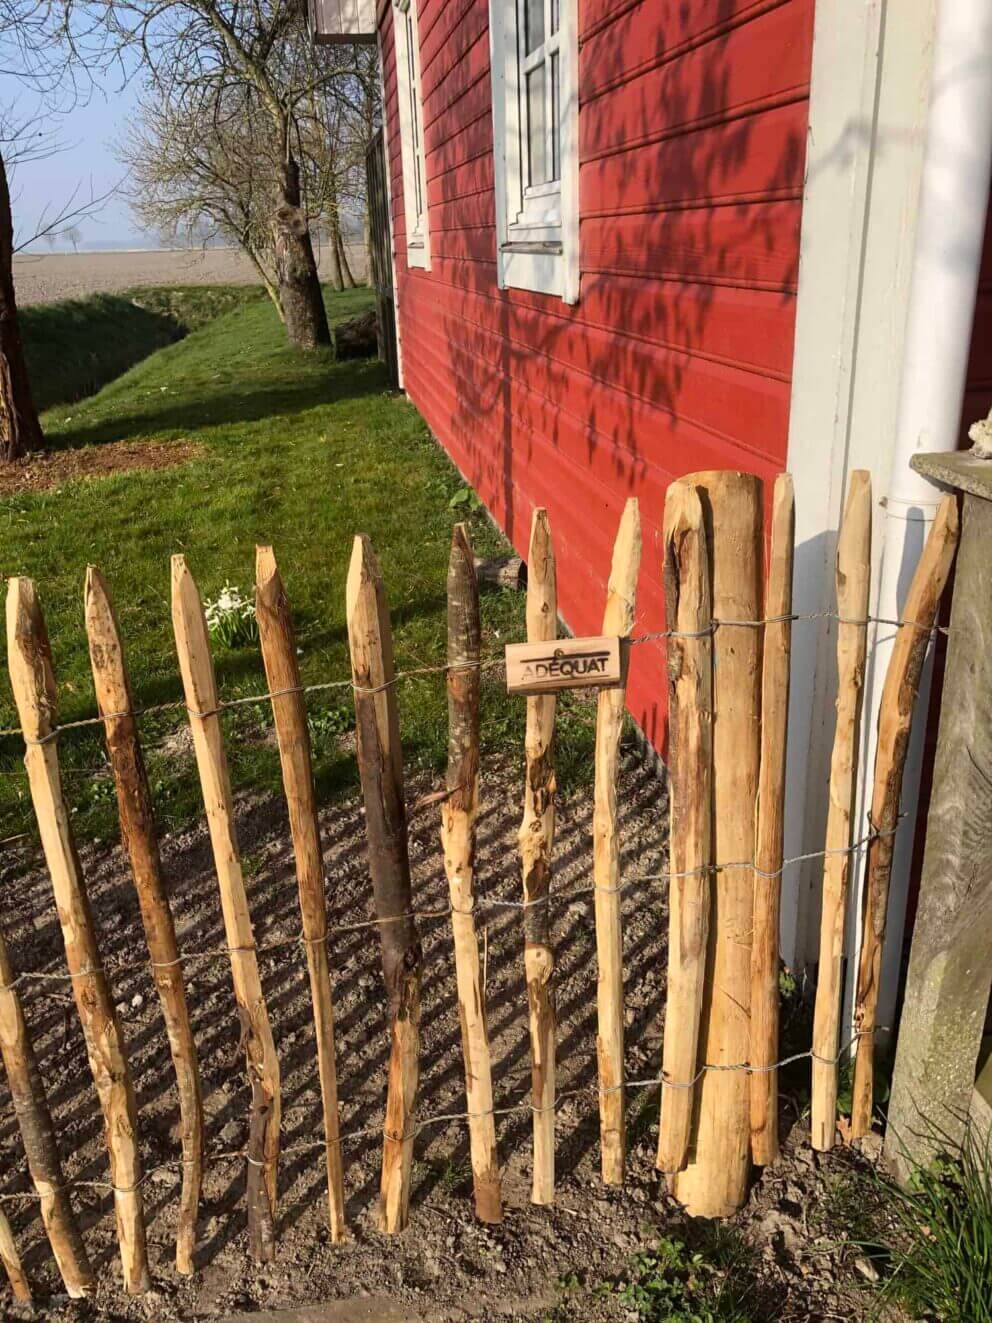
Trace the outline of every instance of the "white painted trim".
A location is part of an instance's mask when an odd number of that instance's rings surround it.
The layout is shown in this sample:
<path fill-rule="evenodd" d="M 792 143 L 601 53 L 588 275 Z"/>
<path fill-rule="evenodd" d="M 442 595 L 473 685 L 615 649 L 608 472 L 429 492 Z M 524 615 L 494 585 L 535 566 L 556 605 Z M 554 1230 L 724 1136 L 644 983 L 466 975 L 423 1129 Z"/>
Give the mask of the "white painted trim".
<path fill-rule="evenodd" d="M 862 467 L 871 471 L 877 505 L 871 604 L 877 604 L 879 569 L 878 503 L 887 489 L 895 444 L 896 419 L 930 83 L 935 0 L 873 0 L 853 6 L 845 0 L 817 0 L 815 16 L 807 166 L 804 199 L 788 460 L 796 485 L 796 611 L 819 611 L 834 606 L 834 546 L 849 471 Z M 786 855 L 823 848 L 836 675 L 834 627 L 824 624 L 798 624 L 794 630 L 786 838 Z M 794 969 L 816 962 L 822 867 L 812 863 L 784 881 L 782 913 L 782 955 Z M 869 719 L 863 722 L 857 828 L 862 834 L 870 786 L 864 785 Z M 854 860 L 850 914 L 858 912 L 864 861 Z M 869 654 L 867 685 L 880 685 Z M 855 961 L 848 960 L 849 987 Z"/>
<path fill-rule="evenodd" d="M 431 270 L 430 228 L 424 143 L 420 51 L 417 0 L 393 0 L 394 51 L 396 67 L 406 229 L 406 253 L 408 266 Z M 408 67 L 413 62 L 416 87 L 421 94 L 415 95 L 411 85 Z M 421 183 L 419 190 L 423 209 L 417 212 L 417 178 L 418 170 Z M 408 42 L 406 22 L 408 16 L 412 32 L 412 47 Z"/>
<path fill-rule="evenodd" d="M 522 205 L 523 181 L 519 103 L 517 40 L 517 0 L 490 0 L 490 46 L 496 211 L 497 279 L 499 288 L 520 288 L 556 296 L 573 305 L 579 299 L 578 82 L 577 0 L 560 0 L 559 67 L 561 107 L 560 138 L 561 166 L 559 224 L 545 223 L 536 228 L 514 224 Z"/>

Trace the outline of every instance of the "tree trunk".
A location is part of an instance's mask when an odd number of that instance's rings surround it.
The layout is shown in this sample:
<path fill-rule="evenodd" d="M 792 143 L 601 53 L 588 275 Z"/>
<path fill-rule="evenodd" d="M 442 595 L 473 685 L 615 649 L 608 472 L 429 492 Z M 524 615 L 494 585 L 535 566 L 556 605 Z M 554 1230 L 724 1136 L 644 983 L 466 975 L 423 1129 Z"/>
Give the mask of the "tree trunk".
<path fill-rule="evenodd" d="M 307 222 L 301 204 L 299 168 L 292 156 L 288 156 L 282 166 L 279 184 L 279 198 L 273 221 L 273 228 L 277 281 L 288 336 L 291 343 L 305 349 L 330 344 L 331 339 Z"/>
<path fill-rule="evenodd" d="M 335 240 L 337 248 L 339 264 L 342 274 L 342 282 L 346 289 L 356 288 L 357 284 L 350 267 L 347 255 L 347 251 L 342 237 L 339 224 L 336 217 L 335 222 Z"/>
<path fill-rule="evenodd" d="M 0 153 L 0 459 L 13 460 L 42 447 L 43 436 L 28 377 L 19 328 L 12 269 L 13 249 L 13 226 L 8 182 L 3 157 Z"/>
<path fill-rule="evenodd" d="M 340 261 L 340 254 L 338 245 L 335 218 L 331 217 L 328 222 L 327 235 L 328 271 L 328 278 L 334 289 L 339 292 L 344 289 L 344 284 Z"/>

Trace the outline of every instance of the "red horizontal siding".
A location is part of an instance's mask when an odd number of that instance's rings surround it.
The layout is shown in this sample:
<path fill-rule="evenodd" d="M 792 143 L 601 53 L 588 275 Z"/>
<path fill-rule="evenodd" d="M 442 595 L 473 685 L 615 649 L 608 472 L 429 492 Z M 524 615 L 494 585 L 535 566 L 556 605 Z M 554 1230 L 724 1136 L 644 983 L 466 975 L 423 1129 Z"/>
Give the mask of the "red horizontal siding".
<path fill-rule="evenodd" d="M 660 529 L 666 485 L 676 476 L 702 468 L 745 468 L 769 479 L 783 466 L 786 447 L 812 33 L 812 0 L 579 0 L 581 295 L 575 308 L 536 293 L 497 290 L 488 0 L 419 0 L 432 271 L 406 268 L 402 181 L 390 13 L 381 18 L 405 387 L 431 428 L 521 552 L 525 552 L 532 509 L 540 503 L 549 508 L 558 556 L 560 609 L 573 631 L 592 634 L 600 628 L 613 537 L 627 495 L 640 497 L 645 534 L 637 629 L 661 629 Z M 635 650 L 629 688 L 631 711 L 660 749 L 664 739 L 663 652 L 653 645 Z"/>

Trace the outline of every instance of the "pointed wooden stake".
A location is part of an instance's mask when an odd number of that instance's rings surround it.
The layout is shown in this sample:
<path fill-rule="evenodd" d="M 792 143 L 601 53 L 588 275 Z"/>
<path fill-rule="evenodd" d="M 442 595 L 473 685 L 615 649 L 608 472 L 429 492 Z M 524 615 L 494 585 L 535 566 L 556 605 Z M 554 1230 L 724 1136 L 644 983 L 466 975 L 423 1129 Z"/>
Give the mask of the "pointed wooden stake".
<path fill-rule="evenodd" d="M 766 625 L 763 630 L 761 748 L 756 825 L 754 923 L 751 968 L 751 1057 L 750 1096 L 752 1159 L 759 1165 L 770 1165 L 778 1155 L 778 1073 L 770 1068 L 779 1058 L 779 927 L 784 818 L 787 723 L 790 685 L 792 592 L 795 516 L 792 476 L 780 473 L 774 486 L 769 560 L 765 598 Z"/>
<path fill-rule="evenodd" d="M 391 1049 L 387 1097 L 379 1221 L 381 1229 L 390 1233 L 404 1229 L 408 1221 L 420 1048 L 420 995 L 422 952 L 412 907 L 398 712 L 395 692 L 392 635 L 380 570 L 369 539 L 359 535 L 354 542 L 346 589 L 346 607 L 356 711 L 356 744 L 365 805 L 370 869 L 380 934 L 382 962 L 390 1016 Z"/>
<path fill-rule="evenodd" d="M 71 1298 L 84 1298 L 95 1290 L 94 1276 L 69 1198 L 44 1087 L 25 1021 L 5 941 L 0 933 L 0 1045 L 14 1109 L 21 1133 L 30 1174 L 40 1200 L 41 1217 L 67 1292 Z"/>
<path fill-rule="evenodd" d="M 32 1303 L 32 1294 L 29 1282 L 22 1266 L 13 1233 L 5 1213 L 0 1209 L 0 1256 L 8 1277 L 14 1298 L 23 1303 L 28 1304 Z"/>
<path fill-rule="evenodd" d="M 526 698 L 525 775 L 524 811 L 519 837 L 523 869 L 525 960 L 532 1064 L 533 1154 L 532 1203 L 553 1204 L 555 1181 L 555 1068 L 556 1024 L 553 988 L 554 957 L 550 942 L 550 886 L 555 822 L 555 779 L 553 758 L 556 694 L 542 694 Z M 534 509 L 528 556 L 528 580 L 526 610 L 527 642 L 546 642 L 557 638 L 557 606 L 555 562 L 549 519 L 543 507 Z"/>
<path fill-rule="evenodd" d="M 270 693 L 292 837 L 316 1035 L 318 1071 L 322 1096 L 331 1240 L 338 1244 L 345 1239 L 346 1229 L 335 1054 L 333 1006 L 329 970 L 323 864 L 313 780 L 309 732 L 289 605 L 271 546 L 256 547 L 256 613 L 265 672 Z"/>
<path fill-rule="evenodd" d="M 829 783 L 829 805 L 826 831 L 818 979 L 814 1014 L 811 1119 L 811 1143 L 816 1150 L 829 1151 L 836 1139 L 838 1068 L 846 911 L 852 860 L 851 847 L 866 650 L 870 581 L 872 511 L 870 473 L 856 469 L 851 475 L 837 547 L 836 584 L 838 622 L 836 722 Z"/>
<path fill-rule="evenodd" d="M 250 1251 L 256 1260 L 269 1262 L 275 1255 L 275 1221 L 281 1104 L 279 1066 L 258 970 L 253 931 L 236 836 L 230 779 L 218 711 L 218 693 L 205 618 L 198 588 L 182 556 L 172 557 L 172 621 L 217 876 L 234 990 L 252 1094 L 252 1108 L 248 1142 L 247 1204 Z"/>
<path fill-rule="evenodd" d="M 88 567 L 85 588 L 85 618 L 97 704 L 104 721 L 107 747 L 116 788 L 122 840 L 127 850 L 176 1077 L 180 1111 L 180 1133 L 183 1155 L 183 1178 L 177 1231 L 176 1264 L 179 1274 L 193 1274 L 197 1215 L 203 1171 L 203 1116 L 197 1055 L 188 1009 L 173 920 L 162 872 L 149 787 L 133 707 L 133 701 L 118 623 L 107 585 L 96 567 Z"/>
<path fill-rule="evenodd" d="M 753 625 L 721 624 L 713 637 L 713 737 L 714 865 L 754 860 L 755 814 L 760 755 L 760 677 L 761 631 Z M 748 1063 L 750 1052 L 750 953 L 753 923 L 753 869 L 728 866 L 717 873 L 711 896 L 708 975 L 701 1022 L 700 1065 L 737 1066 Z M 720 622 L 761 620 L 763 588 L 762 482 L 751 474 L 716 471 L 691 475 L 679 481 L 699 491 L 712 567 L 712 613 Z M 741 1070 L 708 1070 L 699 1081 L 697 1115 L 689 1166 L 676 1177 L 676 1194 L 693 1216 L 721 1217 L 733 1214 L 745 1201 L 750 1171 L 749 1076 Z"/>
<path fill-rule="evenodd" d="M 597 993 L 598 1031 L 597 1042 L 602 1179 L 606 1184 L 621 1185 L 624 1181 L 626 1141 L 625 1132 L 623 966 L 617 785 L 625 703 L 625 688 L 600 690 L 597 701 L 593 830 L 594 860 L 594 895 L 598 972 Z M 635 497 L 626 502 L 615 541 L 602 632 L 604 636 L 627 638 L 633 629 L 641 547 L 639 507 Z"/>
<path fill-rule="evenodd" d="M 103 966 L 62 788 L 54 726 L 57 719 L 57 692 L 47 631 L 32 581 L 15 577 L 9 581 L 7 600 L 8 663 L 13 692 L 26 742 L 25 765 L 44 852 L 53 888 L 73 991 L 87 1047 L 90 1067 L 103 1113 L 125 1283 L 128 1293 L 141 1293 L 150 1288 L 144 1219 L 140 1188 L 141 1166 L 137 1140 L 137 1109 L 124 1041 Z"/>
<path fill-rule="evenodd" d="M 479 1219 L 488 1223 L 502 1222 L 501 1181 L 496 1140 L 489 1040 L 474 913 L 475 824 L 478 806 L 481 631 L 478 588 L 467 526 L 458 523 L 453 531 L 447 581 L 448 610 L 447 683 L 449 729 L 446 797 L 441 807 L 441 836 L 452 909 L 452 925 L 466 1086 L 466 1097 L 476 1210 Z"/>
<path fill-rule="evenodd" d="M 663 1075 L 674 1087 L 662 1086 L 657 1167 L 672 1175 L 683 1169 L 688 1159 L 698 1064 L 702 1009 L 705 989 L 711 901 L 712 825 L 712 649 L 709 562 L 703 512 L 696 488 L 685 483 L 674 483 L 668 487 L 664 519 L 664 576 L 667 628 L 680 636 L 668 639 L 670 860 L 668 973 L 663 1050 Z"/>
<path fill-rule="evenodd" d="M 871 816 L 875 836 L 869 843 L 863 904 L 862 942 L 855 1005 L 855 1029 L 858 1034 L 852 1108 L 852 1138 L 864 1137 L 872 1127 L 874 1035 L 889 888 L 903 777 L 914 709 L 933 624 L 957 548 L 959 530 L 956 497 L 947 494 L 939 506 L 900 615 L 907 623 L 898 628 L 889 663 L 880 704 Z"/>

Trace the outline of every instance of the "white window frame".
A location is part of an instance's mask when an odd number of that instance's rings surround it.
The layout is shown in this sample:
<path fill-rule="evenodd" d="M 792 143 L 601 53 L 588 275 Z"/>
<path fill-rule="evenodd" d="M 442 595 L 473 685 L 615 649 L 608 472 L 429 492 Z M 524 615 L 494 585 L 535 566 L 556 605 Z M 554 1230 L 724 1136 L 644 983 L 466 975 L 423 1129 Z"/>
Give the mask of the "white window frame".
<path fill-rule="evenodd" d="M 559 140 L 560 180 L 528 188 L 525 175 L 524 116 L 521 110 L 521 72 L 526 73 L 529 57 L 524 55 L 520 29 L 523 0 L 490 0 L 490 47 L 493 93 L 494 166 L 496 201 L 497 272 L 499 288 L 518 288 L 555 296 L 572 305 L 579 299 L 578 110 L 578 67 L 577 0 L 559 0 L 559 33 L 546 40 L 542 49 L 547 62 L 546 84 L 550 98 L 550 55 L 557 49 L 560 105 Z"/>
<path fill-rule="evenodd" d="M 430 236 L 428 212 L 426 165 L 424 144 L 419 32 L 416 0 L 393 0 L 394 49 L 396 66 L 408 266 L 431 270 Z"/>

